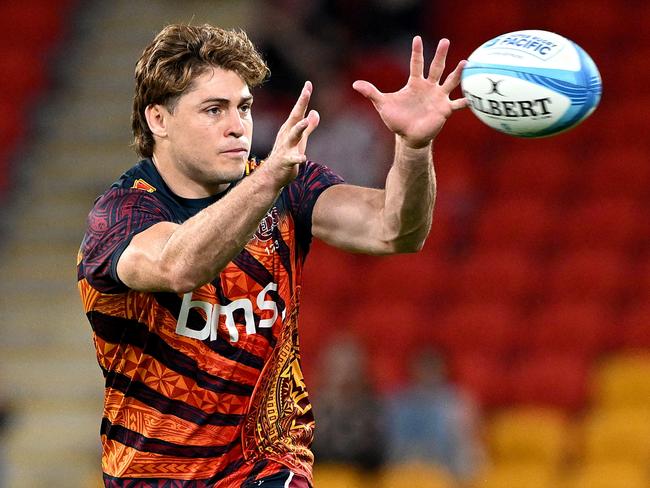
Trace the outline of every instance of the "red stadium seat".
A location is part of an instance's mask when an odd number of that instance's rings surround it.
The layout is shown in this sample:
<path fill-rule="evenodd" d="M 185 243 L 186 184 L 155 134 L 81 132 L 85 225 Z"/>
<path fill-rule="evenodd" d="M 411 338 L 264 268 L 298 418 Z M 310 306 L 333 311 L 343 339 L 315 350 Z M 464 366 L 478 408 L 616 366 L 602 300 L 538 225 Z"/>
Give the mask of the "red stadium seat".
<path fill-rule="evenodd" d="M 634 198 L 620 197 L 606 198 L 595 194 L 593 198 L 582 201 L 576 206 L 567 211 L 566 216 L 559 222 L 556 231 L 557 235 L 561 237 L 561 246 L 572 250 L 587 249 L 596 249 L 628 251 L 633 250 L 638 247 L 638 241 L 645 226 L 644 219 L 644 212 L 642 207 Z"/>
<path fill-rule="evenodd" d="M 541 141 L 533 145 L 526 141 L 512 145 L 497 156 L 498 162 L 494 173 L 493 192 L 501 197 L 529 197 L 533 196 L 554 200 L 570 190 L 570 184 L 576 165 L 567 149 L 560 145 L 546 141 Z"/>
<path fill-rule="evenodd" d="M 408 381 L 407 361 L 409 357 L 402 350 L 396 348 L 392 350 L 386 350 L 376 351 L 371 354 L 368 359 L 368 367 L 371 383 L 376 390 L 382 393 L 394 391 L 399 388 L 405 386 Z"/>
<path fill-rule="evenodd" d="M 638 109 L 650 103 L 650 93 L 646 92 L 637 93 L 639 88 L 633 97 L 625 98 L 608 104 L 603 100 L 603 106 L 599 108 L 592 118 L 601 122 L 600 127 L 594 131 L 594 138 L 602 142 L 604 146 L 615 148 L 636 147 L 650 148 L 650 131 L 644 111 Z M 623 161 L 617 156 L 615 161 Z M 638 87 L 638 71 L 636 83 Z"/>
<path fill-rule="evenodd" d="M 429 307 L 434 304 L 444 302 L 449 294 L 449 266 L 446 261 L 434 253 L 419 253 L 413 254 L 373 258 L 375 265 L 363 270 L 357 278 L 358 286 L 358 291 L 368 297 L 370 301 L 391 302 L 389 301 L 410 302 L 412 307 Z"/>
<path fill-rule="evenodd" d="M 368 352 L 370 373 L 374 384 L 382 390 L 388 390 L 403 384 L 407 378 L 408 357 L 426 344 L 426 339 L 437 325 L 437 317 L 424 308 L 409 301 L 403 302 L 377 299 L 376 301 L 355 307 L 349 311 L 346 317 L 338 319 L 361 341 Z"/>
<path fill-rule="evenodd" d="M 440 141 L 436 141 L 436 154 L 443 154 L 447 148 L 462 147 L 474 155 L 476 165 L 485 165 L 489 153 L 488 149 L 492 140 L 495 136 L 495 131 L 484 124 L 469 110 L 464 110 L 454 114 L 445 124 L 445 136 L 440 138 Z M 454 44 L 454 53 L 456 50 L 456 45 Z M 468 52 L 465 56 L 469 56 Z"/>
<path fill-rule="evenodd" d="M 637 95 L 639 87 L 639 73 L 644 73 L 647 69 L 647 64 L 645 60 L 650 53 L 650 48 L 644 46 L 639 49 L 630 50 L 629 52 L 623 53 L 618 58 L 614 68 L 617 75 L 617 88 L 623 97 L 632 98 Z"/>
<path fill-rule="evenodd" d="M 64 34 L 66 16 L 76 0 L 59 0 L 55 2 L 48 0 L 23 0 L 19 2 L 0 2 L 0 37 L 5 47 L 10 50 L 25 46 L 32 50 L 46 50 L 55 43 L 61 40 Z"/>
<path fill-rule="evenodd" d="M 543 305 L 539 311 L 533 312 L 530 320 L 527 324 L 527 330 L 524 348 L 533 353 L 541 352 L 574 354 L 577 356 L 591 360 L 611 347 L 615 329 L 611 310 L 597 302 L 576 302 L 562 301 Z"/>
<path fill-rule="evenodd" d="M 495 355 L 506 357 L 517 349 L 520 342 L 522 330 L 518 311 L 504 304 L 486 303 L 465 303 L 461 302 L 452 308 L 430 329 L 432 341 L 449 354 L 478 354 Z"/>
<path fill-rule="evenodd" d="M 467 7 L 459 2 L 430 2 L 433 6 L 432 11 L 427 17 L 428 21 L 424 20 L 424 29 L 437 38 L 442 32 L 452 40 L 452 49 L 461 51 L 459 56 L 468 57 L 473 50 L 483 43 L 500 34 L 520 29 L 526 22 L 526 3 L 515 0 L 505 0 L 499 3 L 498 10 L 489 2 L 472 2 L 471 7 L 471 12 L 468 12 Z M 441 22 L 442 17 L 447 20 Z M 459 20 L 454 22 L 454 18 Z"/>
<path fill-rule="evenodd" d="M 603 50 L 626 34 L 627 19 L 625 9 L 621 9 L 617 2 L 610 0 L 591 0 L 587 2 L 568 2 L 556 0 L 550 5 L 546 5 L 545 13 L 538 28 L 560 33 L 568 36 L 592 55 Z"/>
<path fill-rule="evenodd" d="M 12 151 L 25 135 L 26 131 L 26 116 L 23 105 L 22 100 L 0 95 L 0 156 L 5 157 Z"/>
<path fill-rule="evenodd" d="M 480 161 L 464 143 L 451 144 L 445 137 L 446 143 L 438 144 L 434 156 L 437 180 L 437 193 L 432 230 L 425 251 L 429 245 L 429 241 L 440 242 L 445 245 L 437 247 L 442 251 L 453 251 L 455 246 L 467 239 L 470 221 L 478 203 L 477 199 L 481 191 L 481 186 L 483 166 Z"/>
<path fill-rule="evenodd" d="M 309 353 L 316 353 L 322 343 L 330 338 L 350 330 L 350 324 L 348 318 L 351 312 L 349 305 L 345 304 L 339 304 L 322 301 L 317 299 L 319 295 L 317 288 L 307 288 L 302 296 L 300 309 L 299 322 L 300 340 L 303 351 L 312 351 Z"/>
<path fill-rule="evenodd" d="M 451 380 L 464 388 L 474 396 L 482 408 L 489 409 L 506 405 L 512 400 L 511 389 L 509 378 L 508 363 L 498 356 L 487 354 L 461 353 L 450 356 L 449 367 Z"/>
<path fill-rule="evenodd" d="M 5 96 L 11 97 L 15 100 L 22 100 L 29 101 L 41 90 L 45 87 L 46 81 L 46 76 L 44 62 L 34 58 L 32 51 L 24 48 L 4 52 L 0 58 L 0 71 L 4 74 L 0 79 L 0 92 Z"/>
<path fill-rule="evenodd" d="M 594 300 L 604 304 L 615 303 L 623 297 L 630 287 L 630 265 L 626 254 L 613 251 L 584 249 L 564 252 L 551 262 L 545 282 L 547 283 L 545 293 L 550 301 L 571 301 Z"/>
<path fill-rule="evenodd" d="M 359 275 L 375 264 L 370 261 L 364 261 L 362 258 L 327 245 L 320 241 L 314 240 L 310 251 L 305 262 L 303 279 L 306 290 L 317 290 L 319 300 L 329 303 L 335 308 L 359 300 L 360 296 L 358 284 Z M 302 300 L 315 300 L 317 295 L 313 294 Z"/>
<path fill-rule="evenodd" d="M 504 197 L 489 202 L 479 215 L 475 230 L 475 245 L 481 249 L 518 249 L 534 253 L 543 250 L 550 244 L 555 216 L 554 206 L 550 204 L 544 199 L 537 197 Z"/>
<path fill-rule="evenodd" d="M 403 64 L 401 58 L 397 56 L 394 52 L 388 49 L 381 50 L 376 48 L 370 52 L 362 52 L 356 53 L 349 65 L 347 71 L 348 78 L 351 83 L 357 80 L 367 80 L 372 82 L 380 91 L 385 92 L 397 91 L 405 84 L 408 78 L 408 67 Z M 366 107 L 368 106 L 361 97 L 357 97 L 359 103 Z"/>
<path fill-rule="evenodd" d="M 617 197 L 643 199 L 650 194 L 650 166 L 647 161 L 647 149 L 642 146 L 636 145 L 614 145 L 599 149 L 591 158 L 585 174 L 585 183 L 587 191 L 595 199 L 606 197 Z"/>
<path fill-rule="evenodd" d="M 646 303 L 650 302 L 650 254 L 648 254 L 643 257 L 638 259 L 634 264 L 633 284 L 632 297 L 637 303 Z M 646 249 L 650 249 L 650 241 L 646 238 L 642 242 Z"/>
<path fill-rule="evenodd" d="M 588 361 L 571 353 L 539 353 L 535 354 L 528 354 L 512 365 L 512 372 L 511 376 L 513 397 L 516 404 L 556 407 L 572 412 L 580 411 L 585 406 L 588 395 L 588 383 L 589 365 Z"/>
<path fill-rule="evenodd" d="M 642 350 L 650 351 L 650 294 L 646 299 L 635 303 L 629 306 L 621 318 L 621 325 L 618 330 L 619 342 L 620 347 L 626 350 Z"/>
<path fill-rule="evenodd" d="M 453 273 L 453 289 L 456 300 L 471 302 L 477 301 L 481 302 L 492 301 L 508 303 L 520 302 L 529 298 L 531 294 L 537 291 L 540 285 L 538 264 L 527 253 L 510 249 L 479 249 L 460 264 L 457 273 Z"/>
<path fill-rule="evenodd" d="M 422 344 L 422 340 L 430 336 L 432 330 L 438 327 L 439 318 L 429 310 L 410 301 L 382 300 L 378 298 L 370 302 L 356 306 L 350 310 L 348 316 L 340 319 L 347 328 L 363 339 L 365 343 L 371 352 L 388 351 L 392 353 L 398 349 L 403 352 L 408 352 Z"/>

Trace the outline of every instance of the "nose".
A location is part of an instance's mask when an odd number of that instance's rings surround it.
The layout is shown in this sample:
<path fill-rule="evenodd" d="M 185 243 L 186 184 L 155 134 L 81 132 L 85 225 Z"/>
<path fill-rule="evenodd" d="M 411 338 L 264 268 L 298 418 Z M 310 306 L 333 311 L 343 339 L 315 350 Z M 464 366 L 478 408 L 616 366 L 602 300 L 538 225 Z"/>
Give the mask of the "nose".
<path fill-rule="evenodd" d="M 238 109 L 229 111 L 228 124 L 226 130 L 226 136 L 231 136 L 239 138 L 245 134 L 245 128 L 244 123 Z"/>

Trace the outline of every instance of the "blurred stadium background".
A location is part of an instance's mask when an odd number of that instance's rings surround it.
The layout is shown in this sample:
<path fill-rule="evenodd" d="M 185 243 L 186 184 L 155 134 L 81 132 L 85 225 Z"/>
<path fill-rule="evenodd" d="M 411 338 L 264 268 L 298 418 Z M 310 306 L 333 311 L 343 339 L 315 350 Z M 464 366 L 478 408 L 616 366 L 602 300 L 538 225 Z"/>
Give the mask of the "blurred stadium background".
<path fill-rule="evenodd" d="M 368 354 L 368 379 L 379 394 L 392 394 L 408 381 L 407 359 L 419 350 L 433 347 L 445 360 L 452 383 L 473 395 L 480 412 L 479 437 L 487 456 L 471 481 L 457 482 L 441 465 L 386 466 L 382 483 L 389 487 L 646 488 L 650 486 L 650 231 L 646 219 L 650 201 L 649 44 L 650 4 L 642 0 L 527 1 L 339 0 L 203 1 L 125 0 L 0 0 L 0 268 L 2 276 L 0 346 L 0 487 L 99 487 L 99 426 L 101 415 L 102 379 L 76 289 L 75 258 L 86 216 L 95 197 L 137 160 L 129 147 L 133 65 L 142 49 L 164 24 L 178 21 L 244 28 L 267 55 L 274 76 L 256 97 L 256 149 L 262 157 L 304 78 L 315 82 L 315 106 L 323 116 L 323 125 L 312 138 L 315 154 L 353 182 L 378 185 L 387 169 L 374 163 L 377 157 L 389 162 L 391 142 L 366 102 L 349 87 L 354 78 L 369 79 L 384 91 L 399 88 L 405 79 L 411 35 L 421 32 L 430 55 L 439 37 L 452 39 L 449 67 L 492 36 L 521 28 L 547 29 L 569 37 L 592 55 L 605 82 L 601 107 L 577 129 L 550 139 L 520 140 L 489 130 L 468 111 L 454 114 L 435 145 L 439 191 L 433 231 L 424 251 L 414 256 L 375 258 L 343 254 L 316 243 L 306 269 L 301 328 L 306 376 L 318 400 L 322 350 L 342 336 L 357 338 Z M 367 480 L 352 464 L 322 464 L 319 488 L 381 485 Z"/>

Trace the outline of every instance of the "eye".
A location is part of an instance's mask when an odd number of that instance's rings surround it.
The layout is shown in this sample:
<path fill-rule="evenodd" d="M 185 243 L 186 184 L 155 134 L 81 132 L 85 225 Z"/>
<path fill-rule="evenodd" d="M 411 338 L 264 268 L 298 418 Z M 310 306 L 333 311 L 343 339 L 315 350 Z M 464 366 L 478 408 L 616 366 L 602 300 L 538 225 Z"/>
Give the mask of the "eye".
<path fill-rule="evenodd" d="M 217 106 L 213 106 L 206 109 L 206 112 L 211 115 L 219 115 L 221 112 L 221 108 Z"/>
<path fill-rule="evenodd" d="M 250 106 L 253 104 L 247 103 L 245 104 L 244 104 L 239 107 L 240 111 L 244 113 L 248 113 L 250 112 L 252 107 Z"/>

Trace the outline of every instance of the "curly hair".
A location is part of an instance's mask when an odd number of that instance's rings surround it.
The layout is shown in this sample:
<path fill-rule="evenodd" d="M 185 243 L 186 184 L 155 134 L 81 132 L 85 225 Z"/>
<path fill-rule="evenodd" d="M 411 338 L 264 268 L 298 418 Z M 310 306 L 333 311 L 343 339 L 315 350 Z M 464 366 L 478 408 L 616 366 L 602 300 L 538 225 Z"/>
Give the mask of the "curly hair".
<path fill-rule="evenodd" d="M 193 80 L 212 67 L 217 67 L 235 72 L 252 88 L 260 85 L 269 75 L 269 69 L 262 57 L 245 33 L 240 30 L 226 30 L 206 24 L 199 26 L 193 26 L 181 24 L 172 24 L 165 27 L 144 50 L 135 67 L 135 89 L 131 122 L 134 138 L 133 145 L 138 154 L 143 157 L 152 157 L 155 141 L 145 116 L 145 109 L 152 104 L 160 104 L 172 111 L 178 99 L 190 86 Z"/>

